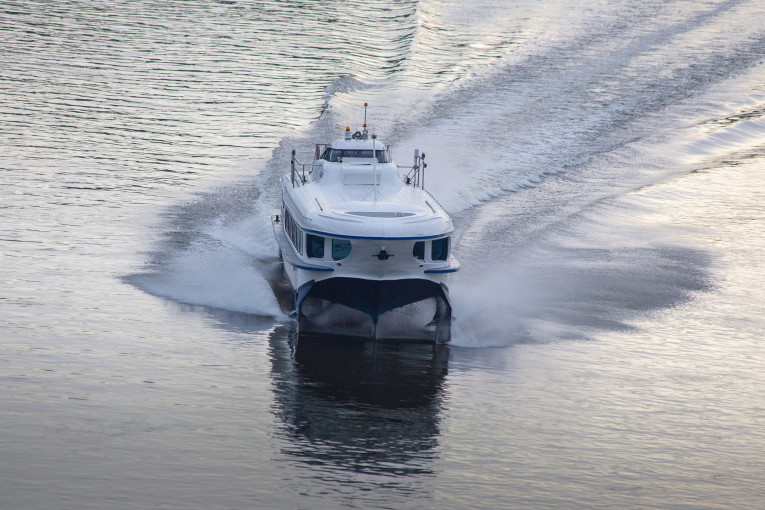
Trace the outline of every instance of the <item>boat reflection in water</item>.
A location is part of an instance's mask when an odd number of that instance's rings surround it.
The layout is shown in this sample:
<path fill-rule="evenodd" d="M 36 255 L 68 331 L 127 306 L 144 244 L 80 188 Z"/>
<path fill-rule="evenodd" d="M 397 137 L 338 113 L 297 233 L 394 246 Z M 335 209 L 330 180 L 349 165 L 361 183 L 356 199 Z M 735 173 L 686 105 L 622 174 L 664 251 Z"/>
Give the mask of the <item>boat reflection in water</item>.
<path fill-rule="evenodd" d="M 361 341 L 357 339 L 314 337 L 291 333 L 289 340 L 277 330 L 271 337 L 272 377 L 275 393 L 276 413 L 282 422 L 285 445 L 281 453 L 302 468 L 298 477 L 313 479 L 316 484 L 307 483 L 300 490 L 340 492 L 356 489 L 373 491 L 367 497 L 382 497 L 372 489 L 385 488 L 386 498 L 395 498 L 397 494 L 427 491 L 422 485 L 429 477 L 409 475 L 429 475 L 437 452 L 443 381 L 447 373 L 448 347 L 431 343 Z"/>

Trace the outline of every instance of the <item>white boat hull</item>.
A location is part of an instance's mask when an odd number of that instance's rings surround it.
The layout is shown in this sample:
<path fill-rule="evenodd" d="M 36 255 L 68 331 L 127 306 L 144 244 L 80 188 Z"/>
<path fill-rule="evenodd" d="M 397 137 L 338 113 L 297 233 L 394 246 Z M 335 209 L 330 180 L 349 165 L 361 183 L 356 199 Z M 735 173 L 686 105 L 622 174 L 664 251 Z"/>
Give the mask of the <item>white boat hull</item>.
<path fill-rule="evenodd" d="M 281 222 L 275 220 L 273 225 L 283 262 L 285 274 L 294 290 L 294 306 L 301 334 L 337 334 L 342 325 L 327 319 L 329 305 L 336 305 L 357 311 L 367 318 L 368 324 L 341 331 L 341 335 L 380 338 L 378 324 L 386 313 L 414 305 L 421 313 L 417 314 L 411 309 L 405 318 L 399 317 L 393 320 L 415 320 L 409 325 L 412 339 L 426 339 L 441 342 L 449 342 L 452 315 L 446 279 L 459 268 L 441 264 L 413 261 L 412 250 L 413 240 L 399 239 L 354 239 L 353 254 L 343 261 L 309 260 L 298 256 L 286 237 Z M 353 323 L 351 314 L 346 314 L 341 323 Z M 395 336 L 400 337 L 405 333 L 399 329 Z M 379 257 L 382 249 L 388 256 Z M 423 305 L 426 300 L 432 304 Z"/>

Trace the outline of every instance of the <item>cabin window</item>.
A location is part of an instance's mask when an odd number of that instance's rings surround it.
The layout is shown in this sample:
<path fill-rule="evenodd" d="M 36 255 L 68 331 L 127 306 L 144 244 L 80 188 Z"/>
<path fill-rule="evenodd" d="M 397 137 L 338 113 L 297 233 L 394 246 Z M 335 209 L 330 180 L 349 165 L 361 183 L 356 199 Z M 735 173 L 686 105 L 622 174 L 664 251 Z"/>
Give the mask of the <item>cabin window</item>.
<path fill-rule="evenodd" d="M 425 243 L 422 241 L 418 241 L 414 243 L 413 252 L 413 256 L 418 259 L 424 261 L 425 257 Z"/>
<path fill-rule="evenodd" d="M 344 239 L 332 239 L 332 256 L 333 260 L 341 260 L 346 258 L 350 255 L 351 251 L 351 244 L 350 240 Z"/>
<path fill-rule="evenodd" d="M 324 258 L 324 239 L 323 237 L 310 234 L 307 234 L 306 243 L 306 253 L 309 258 Z"/>
<path fill-rule="evenodd" d="M 329 151 L 328 160 L 332 162 L 338 162 L 342 160 L 343 152 L 342 150 L 336 149 L 330 149 Z"/>
<path fill-rule="evenodd" d="M 285 207 L 283 214 L 283 223 L 285 232 L 292 243 L 296 251 L 301 254 L 303 253 L 303 232 L 297 224 L 288 210 Z"/>
<path fill-rule="evenodd" d="M 321 158 L 333 162 L 341 161 L 345 158 L 354 158 L 371 159 L 376 156 L 378 163 L 389 163 L 388 152 L 384 149 L 379 149 L 374 154 L 372 149 L 327 149 Z"/>
<path fill-rule="evenodd" d="M 431 246 L 431 259 L 434 261 L 443 261 L 447 260 L 448 256 L 448 251 L 449 237 L 433 240 Z"/>

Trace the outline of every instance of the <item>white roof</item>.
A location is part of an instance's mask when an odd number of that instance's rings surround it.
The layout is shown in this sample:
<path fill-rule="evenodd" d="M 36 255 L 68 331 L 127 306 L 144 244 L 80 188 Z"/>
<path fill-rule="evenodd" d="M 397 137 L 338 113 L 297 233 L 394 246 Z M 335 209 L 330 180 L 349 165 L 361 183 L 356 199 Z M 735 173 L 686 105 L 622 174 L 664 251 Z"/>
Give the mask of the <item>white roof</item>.
<path fill-rule="evenodd" d="M 361 139 L 353 139 L 347 140 L 343 139 L 339 139 L 332 142 L 331 147 L 334 149 L 345 149 L 368 150 L 372 150 L 374 146 L 375 150 L 385 151 L 385 146 L 380 141 L 369 139 L 365 140 Z"/>
<path fill-rule="evenodd" d="M 432 238 L 450 234 L 453 229 L 451 219 L 430 194 L 420 188 L 404 184 L 394 163 L 377 163 L 372 159 L 355 159 L 351 161 L 333 162 L 318 159 L 310 176 L 305 183 L 297 182 L 293 188 L 289 174 L 284 176 L 282 180 L 285 191 L 285 199 L 302 227 L 310 232 L 337 237 L 366 238 Z M 371 149 L 372 140 L 338 140 L 332 143 L 332 148 L 347 149 Z M 376 140 L 377 149 L 384 150 L 383 144 Z"/>

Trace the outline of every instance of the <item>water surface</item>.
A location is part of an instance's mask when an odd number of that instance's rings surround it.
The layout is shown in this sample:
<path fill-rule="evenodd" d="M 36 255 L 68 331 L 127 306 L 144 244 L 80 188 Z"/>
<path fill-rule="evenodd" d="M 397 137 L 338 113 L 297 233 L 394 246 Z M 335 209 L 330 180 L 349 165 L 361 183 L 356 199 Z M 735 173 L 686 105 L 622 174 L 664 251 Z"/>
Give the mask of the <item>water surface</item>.
<path fill-rule="evenodd" d="M 73 1 L 10 2 L 0 12 L 0 508 L 16 508 L 760 508 L 765 498 L 764 318 L 765 128 L 764 6 L 755 1 L 673 2 L 458 2 L 393 0 L 377 2 L 113 2 L 103 6 Z M 306 160 L 313 146 L 362 121 L 364 101 L 370 103 L 370 125 L 404 165 L 415 147 L 428 153 L 427 187 L 455 218 L 456 254 L 464 266 L 452 284 L 456 333 L 451 346 L 296 341 L 268 217 L 280 201 L 279 181 L 293 148 Z"/>

